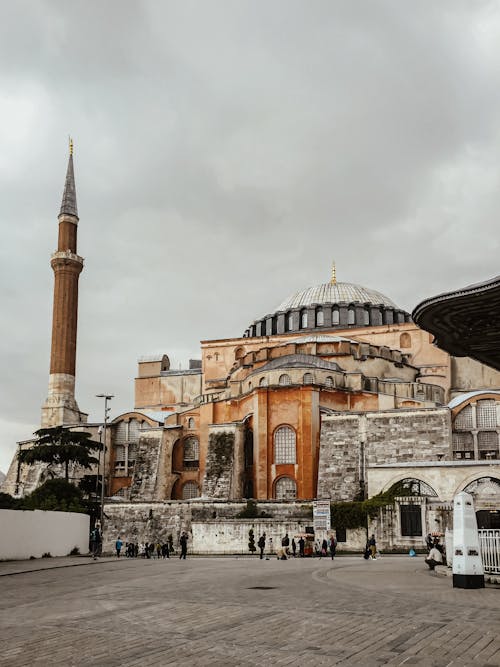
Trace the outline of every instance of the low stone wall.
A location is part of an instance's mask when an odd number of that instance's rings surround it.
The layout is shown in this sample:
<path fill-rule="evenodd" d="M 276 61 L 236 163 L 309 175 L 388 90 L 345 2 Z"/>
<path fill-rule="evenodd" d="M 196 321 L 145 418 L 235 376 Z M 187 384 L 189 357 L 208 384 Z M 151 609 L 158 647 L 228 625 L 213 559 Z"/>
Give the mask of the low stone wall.
<path fill-rule="evenodd" d="M 54 556 L 67 556 L 76 546 L 81 554 L 87 553 L 89 545 L 89 527 L 90 517 L 85 514 L 64 512 L 33 510 L 7 510 L 1 509 L 0 514 L 1 537 L 0 544 L 0 560 L 7 560 L 28 559 L 32 556 L 38 558 L 47 552 Z"/>
<path fill-rule="evenodd" d="M 172 535 L 174 546 L 177 550 L 181 531 L 187 531 L 189 535 L 188 549 L 191 554 L 248 554 L 249 529 L 253 529 L 256 546 L 260 534 L 267 532 L 266 553 L 280 546 L 282 537 L 287 533 L 291 539 L 312 525 L 312 504 L 297 502 L 284 503 L 276 501 L 259 502 L 256 507 L 258 517 L 237 516 L 248 508 L 245 502 L 195 500 L 190 501 L 170 501 L 146 503 L 132 502 L 108 503 L 105 508 L 104 552 L 112 552 L 118 535 L 125 542 L 164 542 Z M 338 550 L 362 551 L 366 542 L 366 529 L 347 530 L 347 541 L 338 544 Z M 316 538 L 322 540 L 327 534 L 317 534 Z"/>

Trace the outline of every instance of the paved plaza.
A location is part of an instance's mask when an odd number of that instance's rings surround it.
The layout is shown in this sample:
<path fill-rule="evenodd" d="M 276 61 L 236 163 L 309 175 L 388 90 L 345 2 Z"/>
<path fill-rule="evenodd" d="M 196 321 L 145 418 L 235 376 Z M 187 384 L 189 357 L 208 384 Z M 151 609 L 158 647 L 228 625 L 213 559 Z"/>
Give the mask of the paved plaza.
<path fill-rule="evenodd" d="M 0 666 L 19 667 L 26 665 L 102 666 L 113 667 L 163 665 L 265 666 L 394 665 L 428 666 L 465 665 L 477 667 L 500 665 L 500 589 L 468 590 L 452 589 L 451 579 L 428 572 L 422 557 L 386 556 L 370 562 L 353 555 L 330 560 L 300 559 L 284 561 L 243 558 L 192 558 L 181 562 L 177 557 L 166 561 L 114 559 L 0 577 L 0 619 L 1 643 Z M 0 573 L 8 571 L 8 564 L 0 564 Z"/>

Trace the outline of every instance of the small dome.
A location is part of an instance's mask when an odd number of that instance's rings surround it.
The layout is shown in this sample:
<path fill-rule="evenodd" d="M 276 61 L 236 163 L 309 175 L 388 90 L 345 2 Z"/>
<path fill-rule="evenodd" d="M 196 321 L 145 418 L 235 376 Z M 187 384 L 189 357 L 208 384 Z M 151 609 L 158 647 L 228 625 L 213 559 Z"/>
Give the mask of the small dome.
<path fill-rule="evenodd" d="M 315 304 L 364 303 L 375 305 L 383 305 L 389 308 L 398 309 L 398 306 L 390 299 L 381 293 L 375 290 L 366 288 L 357 284 L 340 282 L 331 283 L 331 282 L 307 288 L 296 293 L 289 297 L 276 308 L 276 312 L 285 311 L 294 308 L 299 308 Z"/>

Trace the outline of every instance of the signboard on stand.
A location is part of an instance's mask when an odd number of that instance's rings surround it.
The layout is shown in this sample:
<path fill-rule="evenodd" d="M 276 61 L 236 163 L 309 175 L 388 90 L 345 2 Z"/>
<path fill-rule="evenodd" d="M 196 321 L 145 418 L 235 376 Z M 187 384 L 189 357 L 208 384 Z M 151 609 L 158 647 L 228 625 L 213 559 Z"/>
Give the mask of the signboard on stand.
<path fill-rule="evenodd" d="M 323 500 L 317 500 L 313 502 L 313 524 L 315 532 L 328 531 L 331 529 L 330 499 Z"/>

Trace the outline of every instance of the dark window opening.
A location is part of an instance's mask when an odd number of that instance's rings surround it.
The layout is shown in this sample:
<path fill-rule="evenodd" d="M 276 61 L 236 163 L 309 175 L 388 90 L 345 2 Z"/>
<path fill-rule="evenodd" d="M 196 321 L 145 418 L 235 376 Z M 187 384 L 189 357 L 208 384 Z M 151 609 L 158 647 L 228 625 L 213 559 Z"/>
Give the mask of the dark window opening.
<path fill-rule="evenodd" d="M 401 536 L 422 536 L 422 528 L 421 509 L 420 505 L 400 505 L 401 527 Z"/>

